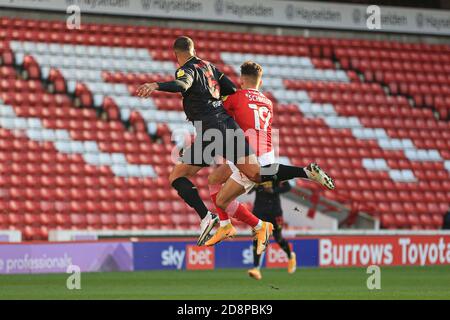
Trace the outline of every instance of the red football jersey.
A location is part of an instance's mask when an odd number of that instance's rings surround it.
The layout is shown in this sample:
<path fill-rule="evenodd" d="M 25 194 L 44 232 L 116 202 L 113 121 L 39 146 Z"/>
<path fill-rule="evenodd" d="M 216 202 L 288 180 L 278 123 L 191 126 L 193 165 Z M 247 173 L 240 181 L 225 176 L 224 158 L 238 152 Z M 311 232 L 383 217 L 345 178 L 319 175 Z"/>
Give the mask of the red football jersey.
<path fill-rule="evenodd" d="M 258 157 L 266 153 L 272 151 L 271 127 L 273 118 L 273 108 L 271 100 L 269 99 L 256 89 L 247 89 L 245 90 L 239 90 L 234 94 L 227 97 L 224 102 L 224 106 L 229 115 L 233 117 L 244 132 L 249 143 Z"/>

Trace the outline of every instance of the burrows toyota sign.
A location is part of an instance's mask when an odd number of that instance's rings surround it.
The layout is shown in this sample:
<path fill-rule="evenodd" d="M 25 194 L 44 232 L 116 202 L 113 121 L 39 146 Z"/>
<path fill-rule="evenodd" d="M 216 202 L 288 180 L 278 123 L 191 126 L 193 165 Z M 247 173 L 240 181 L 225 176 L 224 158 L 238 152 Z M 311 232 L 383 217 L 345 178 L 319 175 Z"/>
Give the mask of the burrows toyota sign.
<path fill-rule="evenodd" d="M 67 6 L 76 5 L 80 7 L 82 13 L 95 13 L 119 15 L 141 16 L 174 19 L 180 19 L 267 25 L 314 28 L 345 29 L 364 31 L 368 31 L 366 21 L 370 15 L 367 11 L 367 6 L 362 5 L 340 4 L 325 2 L 291 1 L 261 0 L 64 0 L 0 0 L 0 7 L 20 8 L 61 11 L 66 12 Z M 380 28 L 369 30 L 373 32 L 390 32 L 445 35 L 450 35 L 450 11 L 444 10 L 431 10 L 380 6 Z"/>

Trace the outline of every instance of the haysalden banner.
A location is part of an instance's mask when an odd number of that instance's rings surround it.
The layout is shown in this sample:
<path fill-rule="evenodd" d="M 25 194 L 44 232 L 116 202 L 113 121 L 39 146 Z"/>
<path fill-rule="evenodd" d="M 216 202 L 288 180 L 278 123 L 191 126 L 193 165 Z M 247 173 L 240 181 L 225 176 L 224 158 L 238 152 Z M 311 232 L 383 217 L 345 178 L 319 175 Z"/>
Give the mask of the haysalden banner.
<path fill-rule="evenodd" d="M 444 10 L 429 10 L 381 6 L 374 9 L 367 6 L 316 2 L 261 0 L 64 0 L 0 0 L 0 7 L 7 7 L 62 11 L 66 12 L 68 6 L 73 5 L 79 6 L 82 13 L 97 13 L 117 15 L 144 16 L 149 17 L 227 22 L 251 24 L 278 25 L 297 27 L 343 29 L 378 32 L 390 32 L 445 35 L 450 35 L 450 11 Z M 368 19 L 371 26 L 378 26 L 374 28 L 368 28 Z M 379 15 L 375 19 L 374 15 Z"/>

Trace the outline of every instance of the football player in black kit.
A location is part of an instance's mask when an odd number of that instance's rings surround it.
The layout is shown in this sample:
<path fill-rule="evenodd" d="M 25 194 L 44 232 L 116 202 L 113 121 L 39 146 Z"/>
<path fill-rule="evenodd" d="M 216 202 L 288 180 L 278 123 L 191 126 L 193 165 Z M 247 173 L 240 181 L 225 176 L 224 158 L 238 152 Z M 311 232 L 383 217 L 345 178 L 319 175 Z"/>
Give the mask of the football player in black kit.
<path fill-rule="evenodd" d="M 200 197 L 195 186 L 188 178 L 193 176 L 201 169 L 212 164 L 216 156 L 220 156 L 234 163 L 238 169 L 252 181 L 258 183 L 269 181 L 282 181 L 294 178 L 307 178 L 303 168 L 277 164 L 268 168 L 261 168 L 255 154 L 249 146 L 244 134 L 232 117 L 226 113 L 221 98 L 234 93 L 236 88 L 232 81 L 209 62 L 196 57 L 193 40 L 188 37 L 182 36 L 176 39 L 173 45 L 173 50 L 178 62 L 179 66 L 175 74 L 175 81 L 147 83 L 140 86 L 137 90 L 137 95 L 144 98 L 150 96 L 153 91 L 177 92 L 183 95 L 183 107 L 187 117 L 194 125 L 197 135 L 192 145 L 184 150 L 180 160 L 173 169 L 169 177 L 170 184 L 175 188 L 182 199 L 198 213 L 201 219 L 201 234 L 196 244 L 201 245 L 219 219 L 207 209 Z M 263 230 L 266 234 L 267 242 L 271 232 Z M 214 147 L 209 146 L 214 142 Z"/>
<path fill-rule="evenodd" d="M 282 228 L 284 223 L 281 203 L 280 194 L 289 192 L 291 190 L 291 186 L 288 181 L 285 181 L 275 187 L 269 183 L 261 185 L 253 189 L 256 193 L 252 212 L 259 218 L 272 223 L 274 227 L 273 235 L 275 240 L 283 251 L 286 253 L 288 260 L 288 273 L 293 274 L 296 270 L 296 265 L 297 265 L 295 252 L 292 252 L 288 242 L 282 235 Z M 248 270 L 249 276 L 257 280 L 262 279 L 261 270 L 263 256 L 256 253 L 257 243 L 254 242 L 253 246 L 254 268 Z"/>
<path fill-rule="evenodd" d="M 173 46 L 174 53 L 180 66 L 175 73 L 175 80 L 167 82 L 149 83 L 140 86 L 137 91 L 139 97 L 148 97 L 155 90 L 181 93 L 183 97 L 183 107 L 187 117 L 194 125 L 197 135 L 192 145 L 184 150 L 179 163 L 176 164 L 169 177 L 169 181 L 186 203 L 195 209 L 202 220 L 201 225 L 201 232 L 198 242 L 199 246 L 218 221 L 218 217 L 207 209 L 200 197 L 196 188 L 188 178 L 193 176 L 202 168 L 208 166 L 213 162 L 216 155 L 220 155 L 236 164 L 247 175 L 253 177 L 259 174 L 256 157 L 246 141 L 242 131 L 232 117 L 228 115 L 223 107 L 221 96 L 226 96 L 235 93 L 236 88 L 233 82 L 210 63 L 199 58 L 195 54 L 194 43 L 190 38 L 182 36 L 176 39 Z M 219 133 L 222 140 L 219 148 L 213 149 L 211 154 L 204 154 L 205 149 L 212 141 L 206 137 L 208 129 L 212 129 Z M 234 136 L 227 135 L 227 130 L 232 130 Z M 231 150 L 226 150 L 228 146 Z"/>

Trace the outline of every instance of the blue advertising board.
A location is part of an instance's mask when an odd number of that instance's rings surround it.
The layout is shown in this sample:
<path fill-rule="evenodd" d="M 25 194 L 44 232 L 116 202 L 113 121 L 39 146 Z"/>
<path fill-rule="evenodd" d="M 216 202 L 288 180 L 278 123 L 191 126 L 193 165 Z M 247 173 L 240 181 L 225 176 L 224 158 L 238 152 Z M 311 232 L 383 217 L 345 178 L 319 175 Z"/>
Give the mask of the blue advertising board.
<path fill-rule="evenodd" d="M 197 247 L 194 241 L 166 240 L 168 241 L 160 241 L 138 242 L 133 244 L 134 270 L 196 269 L 231 268 L 250 268 L 253 264 L 253 257 L 252 242 L 249 240 L 234 240 L 222 242 L 214 247 Z M 290 242 L 297 257 L 297 265 L 300 267 L 317 267 L 319 264 L 319 239 L 297 239 Z M 267 251 L 264 263 L 264 266 L 271 267 L 284 267 L 287 263 L 286 256 L 278 246 L 272 242 Z"/>

